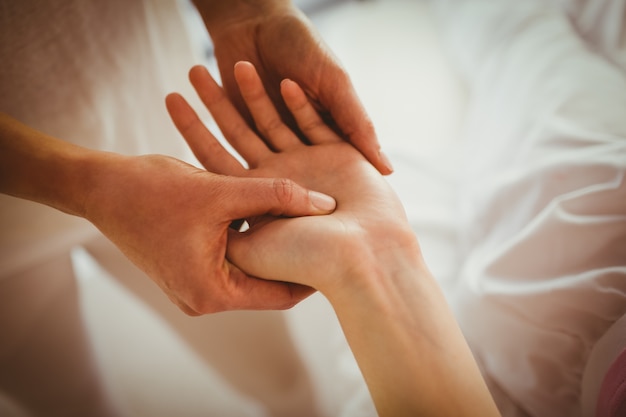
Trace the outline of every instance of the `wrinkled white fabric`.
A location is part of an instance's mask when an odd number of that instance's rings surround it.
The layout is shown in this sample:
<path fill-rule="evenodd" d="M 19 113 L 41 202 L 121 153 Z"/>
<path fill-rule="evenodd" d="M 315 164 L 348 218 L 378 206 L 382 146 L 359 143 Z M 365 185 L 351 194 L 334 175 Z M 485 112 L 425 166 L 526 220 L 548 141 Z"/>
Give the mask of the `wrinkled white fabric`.
<path fill-rule="evenodd" d="M 479 1 L 455 1 L 441 6 L 444 34 L 454 62 L 467 83 L 470 98 L 463 140 L 465 162 L 459 184 L 460 243 L 463 262 L 451 300 L 463 329 L 492 386 L 505 415 L 524 414 L 549 417 L 581 415 L 581 380 L 588 358 L 596 342 L 626 311 L 626 80 L 624 69 L 624 1 L 613 1 L 552 3 L 543 1 Z"/>
<path fill-rule="evenodd" d="M 130 154 L 160 153 L 186 158 L 188 151 L 169 120 L 163 101 L 166 94 L 172 91 L 189 91 L 186 73 L 195 62 L 182 19 L 176 1 L 132 1 L 116 0 L 100 2 L 85 1 L 44 2 L 32 0 L 14 1 L 2 0 L 0 7 L 0 110 L 28 125 L 51 135 L 86 147 Z M 85 221 L 27 201 L 0 195 L 0 278 L 15 273 L 33 264 L 68 251 L 71 246 L 95 234 L 95 229 Z"/>

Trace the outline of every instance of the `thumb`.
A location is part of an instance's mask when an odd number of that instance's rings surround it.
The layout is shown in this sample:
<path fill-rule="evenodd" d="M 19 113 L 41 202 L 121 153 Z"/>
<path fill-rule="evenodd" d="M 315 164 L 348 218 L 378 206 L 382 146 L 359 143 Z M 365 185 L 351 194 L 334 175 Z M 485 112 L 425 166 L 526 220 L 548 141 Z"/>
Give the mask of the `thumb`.
<path fill-rule="evenodd" d="M 232 204 L 233 210 L 232 214 L 234 218 L 245 218 L 267 214 L 279 216 L 295 217 L 313 215 L 320 215 L 332 213 L 336 207 L 336 201 L 328 195 L 305 189 L 291 180 L 282 178 L 278 179 L 266 178 L 233 178 L 234 184 L 233 190 L 237 195 Z"/>

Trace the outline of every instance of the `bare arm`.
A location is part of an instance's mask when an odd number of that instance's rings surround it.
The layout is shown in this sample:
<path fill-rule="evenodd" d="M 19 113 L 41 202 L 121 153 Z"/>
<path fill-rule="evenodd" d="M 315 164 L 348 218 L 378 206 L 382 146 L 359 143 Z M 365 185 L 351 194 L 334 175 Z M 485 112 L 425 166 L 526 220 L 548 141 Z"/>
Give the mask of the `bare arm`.
<path fill-rule="evenodd" d="M 263 277 L 309 285 L 321 291 L 331 302 L 365 378 L 380 416 L 494 416 L 498 413 L 471 353 L 441 291 L 423 261 L 417 240 L 410 228 L 400 202 L 385 181 L 361 155 L 345 143 L 324 124 L 297 85 L 289 80 L 282 83 L 283 96 L 301 128 L 313 145 L 306 146 L 284 125 L 277 123 L 278 116 L 251 65 L 242 62 L 235 67 L 235 75 L 259 131 L 266 136 L 265 143 L 250 130 L 234 108 L 226 105 L 224 93 L 204 69 L 196 67 L 191 72 L 192 83 L 234 148 L 249 162 L 250 170 L 224 163 L 224 156 L 216 153 L 217 143 L 180 96 L 173 95 L 168 98 L 168 108 L 174 120 L 195 153 L 207 168 L 234 175 L 253 176 L 285 175 L 334 196 L 338 202 L 337 210 L 330 216 L 290 219 L 256 219 L 247 233 L 231 233 L 228 253 L 229 259 L 246 271 Z"/>
<path fill-rule="evenodd" d="M 80 216 L 84 214 L 84 199 L 91 187 L 88 167 L 93 166 L 95 159 L 106 156 L 48 136 L 24 125 L 4 113 L 0 113 L 0 192 L 45 204 L 71 214 Z"/>

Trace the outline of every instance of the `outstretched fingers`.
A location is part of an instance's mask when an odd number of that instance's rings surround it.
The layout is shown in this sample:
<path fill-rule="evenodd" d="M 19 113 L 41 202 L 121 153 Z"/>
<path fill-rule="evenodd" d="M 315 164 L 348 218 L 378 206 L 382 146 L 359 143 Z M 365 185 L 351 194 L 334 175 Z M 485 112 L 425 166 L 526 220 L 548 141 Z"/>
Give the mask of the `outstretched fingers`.
<path fill-rule="evenodd" d="M 256 167 L 259 161 L 268 155 L 271 151 L 261 139 L 252 131 L 243 118 L 230 101 L 225 93 L 212 77 L 206 68 L 202 66 L 195 66 L 190 70 L 189 77 L 191 82 L 199 96 L 215 120 L 226 139 L 233 147 L 246 161 L 252 168 Z"/>
<path fill-rule="evenodd" d="M 255 68 L 250 62 L 240 61 L 234 66 L 234 74 L 242 96 L 254 120 L 257 129 L 264 139 L 273 150 L 280 151 L 301 144 L 300 140 L 282 120 L 273 103 L 267 94 L 262 82 Z"/>
<path fill-rule="evenodd" d="M 211 132 L 206 127 L 199 118 L 196 113 L 182 96 L 176 93 L 171 93 L 166 98 L 166 106 L 172 120 L 198 160 L 207 170 L 219 174 L 240 176 L 244 173 L 245 169 L 219 142 Z"/>
<path fill-rule="evenodd" d="M 307 139 L 313 144 L 329 143 L 343 141 L 340 137 L 325 123 L 307 98 L 304 92 L 296 82 L 286 79 L 281 82 L 281 93 L 288 108 L 294 117 L 298 126 Z"/>

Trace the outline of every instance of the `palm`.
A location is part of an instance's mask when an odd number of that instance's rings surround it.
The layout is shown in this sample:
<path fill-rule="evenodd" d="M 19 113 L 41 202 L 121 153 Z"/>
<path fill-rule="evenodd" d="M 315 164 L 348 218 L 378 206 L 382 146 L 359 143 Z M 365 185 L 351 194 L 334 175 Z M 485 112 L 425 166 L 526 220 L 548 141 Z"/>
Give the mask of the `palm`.
<path fill-rule="evenodd" d="M 317 113 L 309 104 L 304 94 L 295 83 L 283 83 L 283 96 L 295 119 L 312 145 L 306 145 L 283 123 L 264 91 L 261 81 L 251 65 L 242 63 L 235 68 L 235 78 L 263 140 L 250 129 L 205 69 L 195 67 L 190 75 L 194 87 L 214 117 L 225 137 L 248 163 L 250 169 L 244 169 L 221 147 L 211 133 L 205 129 L 188 105 L 170 106 L 170 114 L 198 158 L 208 170 L 229 175 L 263 177 L 287 177 L 307 187 L 334 196 L 339 208 L 331 215 L 314 218 L 276 219 L 255 219 L 250 232 L 243 234 L 235 232 L 230 234 L 228 257 L 248 273 L 261 277 L 307 284 L 321 290 L 333 284 L 328 278 L 345 275 L 346 269 L 358 268 L 362 256 L 374 256 L 403 241 L 399 236 L 406 235 L 406 221 L 401 205 L 384 180 L 359 152 L 346 143 L 321 121 Z"/>
<path fill-rule="evenodd" d="M 286 308 L 307 295 L 309 291 L 303 288 L 267 287 L 266 281 L 252 279 L 227 261 L 225 255 L 230 221 L 241 216 L 242 201 L 229 197 L 224 178 L 198 169 L 173 158 L 157 155 L 115 158 L 113 174 L 101 175 L 99 185 L 86 198 L 86 217 L 93 223 L 162 289 L 167 296 L 187 314 L 195 315 L 224 310 L 239 309 Z M 228 185 L 244 193 L 242 185 L 229 181 Z"/>
<path fill-rule="evenodd" d="M 399 221 L 398 228 L 403 228 L 401 224 L 404 217 L 401 205 L 385 181 L 365 159 L 353 148 L 347 144 L 339 142 L 309 146 L 304 145 L 279 153 L 274 153 L 261 161 L 258 167 L 249 171 L 250 176 L 276 176 L 289 178 L 311 189 L 319 190 L 336 198 L 338 206 L 333 214 L 324 216 L 263 220 L 252 226 L 251 230 L 243 239 L 249 240 L 242 245 L 231 247 L 229 254 L 233 259 L 244 259 L 256 270 L 258 264 L 273 265 L 262 276 L 268 278 L 298 282 L 320 289 L 328 288 L 333 283 L 328 281 L 333 277 L 342 276 L 355 264 L 345 261 L 351 259 L 358 261 L 363 256 L 369 256 L 374 253 L 363 253 L 363 247 L 373 252 L 385 251 L 395 237 L 393 230 L 396 225 L 389 223 L 389 214 L 394 212 Z M 267 262 L 281 253 L 280 262 Z M 251 247 L 258 259 L 250 260 Z M 294 249 L 285 255 L 285 248 Z"/>

